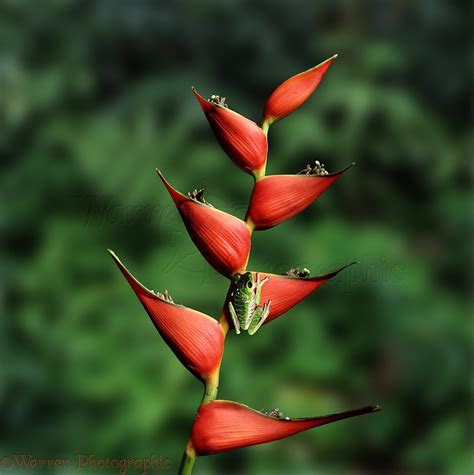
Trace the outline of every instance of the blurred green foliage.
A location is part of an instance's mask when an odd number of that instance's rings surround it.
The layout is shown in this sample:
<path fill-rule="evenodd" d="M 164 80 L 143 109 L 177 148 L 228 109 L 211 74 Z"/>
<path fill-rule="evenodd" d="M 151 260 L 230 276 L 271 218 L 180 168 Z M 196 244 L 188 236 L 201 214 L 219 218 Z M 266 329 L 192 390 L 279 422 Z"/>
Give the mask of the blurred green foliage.
<path fill-rule="evenodd" d="M 230 107 L 258 121 L 267 95 L 282 81 L 336 53 L 340 55 L 314 96 L 296 113 L 271 128 L 268 173 L 293 173 L 317 159 L 334 171 L 353 161 L 358 163 L 311 208 L 277 228 L 254 235 L 250 269 L 275 272 L 302 265 L 317 273 L 357 259 L 361 262 L 253 337 L 230 335 L 226 344 L 219 397 L 238 401 L 259 409 L 278 407 L 291 416 L 320 415 L 371 403 L 381 403 L 383 412 L 321 428 L 275 443 L 197 460 L 195 473 L 307 474 L 407 473 L 465 474 L 474 472 L 469 433 L 472 399 L 472 323 L 470 319 L 472 216 L 470 197 L 469 66 L 470 23 L 467 3 L 440 1 L 360 2 L 338 1 L 143 1 L 4 0 L 0 2 L 0 115 L 2 249 L 1 254 L 2 284 L 0 398 L 0 454 L 19 453 L 56 457 L 89 454 L 114 457 L 169 456 L 176 470 L 202 390 L 166 347 L 105 250 L 110 246 L 147 287 L 170 290 L 176 301 L 217 316 L 228 285 L 196 251 L 154 170 L 158 166 L 173 185 L 184 192 L 203 185 L 214 205 L 243 217 L 251 190 L 252 180 L 238 170 L 219 148 L 191 92 L 192 84 L 204 95 L 225 94 Z"/>

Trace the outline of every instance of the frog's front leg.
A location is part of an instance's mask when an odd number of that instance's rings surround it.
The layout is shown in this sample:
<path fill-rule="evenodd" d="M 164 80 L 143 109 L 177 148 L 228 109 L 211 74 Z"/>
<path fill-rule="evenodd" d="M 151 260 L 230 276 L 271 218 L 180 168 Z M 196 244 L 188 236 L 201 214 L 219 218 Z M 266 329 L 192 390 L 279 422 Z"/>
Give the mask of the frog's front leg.
<path fill-rule="evenodd" d="M 236 332 L 236 334 L 240 334 L 240 324 L 232 302 L 229 302 L 228 306 L 229 312 L 233 321 Z"/>
<path fill-rule="evenodd" d="M 256 307 L 254 315 L 252 321 L 248 330 L 248 334 L 251 335 L 255 334 L 268 317 L 270 310 L 271 300 L 270 300 L 264 304 L 263 307 Z"/>
<path fill-rule="evenodd" d="M 256 304 L 258 305 L 260 304 L 261 294 L 261 290 L 263 286 L 269 279 L 270 278 L 266 277 L 261 282 L 260 279 L 260 275 L 258 272 L 256 275 L 256 294 L 255 292 Z"/>

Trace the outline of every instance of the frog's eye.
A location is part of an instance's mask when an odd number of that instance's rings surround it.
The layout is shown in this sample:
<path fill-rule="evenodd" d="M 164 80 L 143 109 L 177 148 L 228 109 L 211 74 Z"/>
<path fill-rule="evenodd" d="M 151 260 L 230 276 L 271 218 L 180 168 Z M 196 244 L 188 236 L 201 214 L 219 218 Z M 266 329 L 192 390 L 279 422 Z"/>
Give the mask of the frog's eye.
<path fill-rule="evenodd" d="M 253 282 L 252 281 L 248 281 L 247 283 L 247 287 L 250 289 L 252 288 L 253 284 Z"/>

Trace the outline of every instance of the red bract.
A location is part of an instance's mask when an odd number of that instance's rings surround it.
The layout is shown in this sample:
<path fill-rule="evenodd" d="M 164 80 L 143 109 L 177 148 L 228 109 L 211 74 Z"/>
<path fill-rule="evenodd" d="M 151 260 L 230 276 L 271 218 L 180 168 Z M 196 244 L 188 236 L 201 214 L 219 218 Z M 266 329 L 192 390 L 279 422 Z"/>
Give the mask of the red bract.
<path fill-rule="evenodd" d="M 311 95 L 320 83 L 325 74 L 334 60 L 336 59 L 337 55 L 335 55 L 318 65 L 306 71 L 289 78 L 275 89 L 267 100 L 264 110 L 264 121 L 269 125 L 274 122 L 285 117 L 293 112 L 301 106 Z"/>
<path fill-rule="evenodd" d="M 219 272 L 226 276 L 232 275 L 245 269 L 250 250 L 250 232 L 245 222 L 233 216 L 184 195 L 175 190 L 165 179 L 161 173 L 157 171 L 177 207 L 188 232 L 195 245 L 208 262 Z"/>
<path fill-rule="evenodd" d="M 260 170 L 264 169 L 266 163 L 268 146 L 266 137 L 262 129 L 254 122 L 222 105 L 205 100 L 193 87 L 193 91 L 200 104 L 202 109 L 206 116 L 213 132 L 222 148 L 232 161 L 244 171 L 251 174 L 258 174 Z"/>
<path fill-rule="evenodd" d="M 319 417 L 300 419 L 287 419 L 268 416 L 243 405 L 231 401 L 217 400 L 203 405 L 199 409 L 192 430 L 191 441 L 197 455 L 208 455 L 243 447 L 265 443 L 284 438 L 315 427 L 360 415 L 380 411 L 380 406 L 370 406 L 346 412 Z"/>
<path fill-rule="evenodd" d="M 160 334 L 179 360 L 190 372 L 203 381 L 213 376 L 220 366 L 224 345 L 224 332 L 216 320 L 202 313 L 174 303 L 169 298 L 168 294 L 156 294 L 143 286 L 128 270 L 114 253 L 109 250 L 115 262 L 149 315 L 152 321 Z"/>
<path fill-rule="evenodd" d="M 303 277 L 284 275 L 270 274 L 259 272 L 260 278 L 262 281 L 268 276 L 268 280 L 262 287 L 260 303 L 262 305 L 266 302 L 271 301 L 270 312 L 264 324 L 266 324 L 285 313 L 340 272 L 349 266 L 356 263 L 351 263 L 332 272 L 323 275 L 310 277 Z M 251 272 L 255 275 L 257 272 Z"/>
<path fill-rule="evenodd" d="M 246 219 L 251 221 L 256 230 L 264 230 L 280 224 L 298 214 L 311 204 L 350 167 L 348 167 L 340 171 L 323 176 L 298 174 L 292 175 L 271 175 L 260 178 L 255 182 Z"/>

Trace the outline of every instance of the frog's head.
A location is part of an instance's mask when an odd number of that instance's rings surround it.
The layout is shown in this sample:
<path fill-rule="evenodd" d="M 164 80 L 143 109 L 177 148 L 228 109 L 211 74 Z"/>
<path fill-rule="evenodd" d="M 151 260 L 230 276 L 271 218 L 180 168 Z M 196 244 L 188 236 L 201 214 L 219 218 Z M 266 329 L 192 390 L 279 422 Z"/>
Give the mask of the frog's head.
<path fill-rule="evenodd" d="M 255 284 L 252 273 L 250 272 L 245 272 L 247 273 L 239 274 L 235 274 L 233 278 L 236 285 L 240 288 L 249 291 L 253 290 Z"/>

